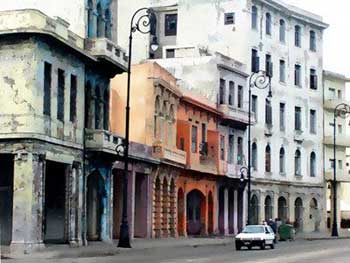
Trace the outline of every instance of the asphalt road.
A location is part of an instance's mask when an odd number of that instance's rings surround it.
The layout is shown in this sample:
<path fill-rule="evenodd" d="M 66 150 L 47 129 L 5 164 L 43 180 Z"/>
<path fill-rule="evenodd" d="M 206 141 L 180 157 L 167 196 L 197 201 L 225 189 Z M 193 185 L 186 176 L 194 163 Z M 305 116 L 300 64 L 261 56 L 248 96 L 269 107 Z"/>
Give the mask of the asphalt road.
<path fill-rule="evenodd" d="M 28 258 L 24 260 L 5 260 L 1 263 L 19 262 L 34 263 L 48 262 L 69 263 L 132 263 L 204 263 L 208 262 L 219 263 L 233 262 L 248 263 L 302 263 L 306 262 L 329 263 L 333 262 L 340 263 L 346 263 L 350 262 L 350 240 L 325 240 L 323 241 L 299 241 L 278 243 L 276 249 L 273 250 L 267 249 L 263 251 L 257 250 L 249 250 L 235 251 L 233 245 L 219 246 L 174 248 L 149 249 L 138 251 L 131 251 L 123 252 L 118 255 L 107 257 L 65 259 L 39 260 L 38 259 L 32 260 Z"/>

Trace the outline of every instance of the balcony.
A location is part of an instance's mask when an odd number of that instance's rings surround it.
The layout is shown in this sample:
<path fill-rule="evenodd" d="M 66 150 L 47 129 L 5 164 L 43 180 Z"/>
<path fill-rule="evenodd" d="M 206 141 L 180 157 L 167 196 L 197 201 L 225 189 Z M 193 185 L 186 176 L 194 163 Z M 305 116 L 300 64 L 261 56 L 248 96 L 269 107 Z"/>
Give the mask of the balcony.
<path fill-rule="evenodd" d="M 244 166 L 243 165 L 233 164 L 228 163 L 227 166 L 227 176 L 231 178 L 234 178 L 239 179 L 241 175 L 240 173 L 240 169 Z"/>
<path fill-rule="evenodd" d="M 183 151 L 175 148 L 176 147 L 170 147 L 166 145 L 160 141 L 153 143 L 153 149 L 152 153 L 154 158 L 161 159 L 161 160 L 181 165 L 182 166 L 186 165 L 186 152 Z"/>
<path fill-rule="evenodd" d="M 348 101 L 335 97 L 330 99 L 325 99 L 324 104 L 324 108 L 328 110 L 332 110 L 333 111 L 336 107 L 338 105 L 342 103 L 348 104 Z"/>
<path fill-rule="evenodd" d="M 233 106 L 225 104 L 220 104 L 222 105 L 219 105 L 218 109 L 222 114 L 223 112 L 223 119 L 227 121 L 232 121 L 238 124 L 239 125 L 245 125 L 245 126 L 249 124 L 249 114 L 248 110 L 243 109 Z M 253 113 L 251 116 L 251 123 L 255 123 L 255 116 Z"/>
<path fill-rule="evenodd" d="M 346 147 L 350 147 L 350 136 L 348 135 L 336 135 L 336 145 L 339 146 Z M 324 139 L 324 144 L 326 145 L 333 146 L 334 142 L 334 137 L 332 136 L 325 136 Z"/>
<path fill-rule="evenodd" d="M 206 155 L 200 155 L 200 165 L 197 169 L 203 172 L 208 173 L 217 174 L 217 168 L 216 159 L 214 156 Z"/>
<path fill-rule="evenodd" d="M 337 181 L 339 182 L 343 182 L 350 183 L 350 176 L 347 172 L 346 170 L 341 169 L 337 169 L 336 178 Z M 334 178 L 334 174 L 333 169 L 327 169 L 325 172 L 325 180 L 328 181 L 333 181 Z"/>
<path fill-rule="evenodd" d="M 124 50 L 108 39 L 106 38 L 96 38 L 92 39 L 85 39 L 85 48 L 94 56 L 99 60 L 105 64 L 106 64 L 107 68 L 110 67 L 114 68 L 118 73 L 123 72 L 127 70 L 128 59 Z"/>
<path fill-rule="evenodd" d="M 108 131 L 104 130 L 95 130 L 85 129 L 86 135 L 86 149 L 89 151 L 98 152 L 102 152 L 110 154 L 117 155 L 116 150 L 116 145 L 121 144 L 122 140 L 120 137 L 112 135 L 112 133 Z"/>
<path fill-rule="evenodd" d="M 304 140 L 303 131 L 301 130 L 295 130 L 294 133 L 294 141 L 302 143 Z"/>

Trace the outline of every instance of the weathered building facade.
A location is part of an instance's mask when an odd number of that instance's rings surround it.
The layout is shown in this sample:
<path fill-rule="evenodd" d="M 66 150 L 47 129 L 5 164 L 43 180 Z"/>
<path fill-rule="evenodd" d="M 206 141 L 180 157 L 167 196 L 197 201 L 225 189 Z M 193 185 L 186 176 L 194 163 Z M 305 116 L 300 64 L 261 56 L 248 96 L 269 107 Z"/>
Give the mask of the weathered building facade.
<path fill-rule="evenodd" d="M 114 146 L 120 138 L 113 139 L 109 131 L 109 81 L 111 77 L 126 70 L 125 52 L 110 40 L 107 34 L 108 27 L 105 22 L 95 20 L 104 33 L 85 35 L 86 31 L 76 33 L 69 30 L 70 23 L 59 17 L 52 18 L 38 10 L 22 8 L 35 7 L 42 10 L 37 0 L 35 4 L 21 5 L 22 10 L 9 10 L 0 12 L 1 26 L 1 58 L 4 62 L 1 67 L 1 81 L 4 88 L 1 106 L 1 117 L 0 146 L 2 171 L 1 194 L 7 197 L 0 200 L 5 212 L 1 214 L 2 230 L 2 244 L 28 249 L 41 247 L 46 243 L 68 243 L 72 245 L 80 245 L 89 240 L 110 240 L 108 198 L 110 191 L 110 178 L 112 163 L 115 159 Z M 88 9 L 84 9 L 80 22 L 73 21 L 72 29 L 80 23 L 87 25 Z M 8 9 L 7 4 L 1 4 L 0 10 Z M 83 8 L 86 3 L 81 1 Z M 63 10 L 57 10 L 56 15 Z M 103 10 L 109 9 L 104 5 Z"/>

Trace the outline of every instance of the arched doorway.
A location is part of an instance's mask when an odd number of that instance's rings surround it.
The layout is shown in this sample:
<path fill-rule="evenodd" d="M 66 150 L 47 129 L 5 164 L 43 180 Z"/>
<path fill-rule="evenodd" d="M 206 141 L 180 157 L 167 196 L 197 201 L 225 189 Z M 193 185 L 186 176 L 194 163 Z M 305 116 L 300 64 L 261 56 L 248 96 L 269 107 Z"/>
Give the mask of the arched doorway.
<path fill-rule="evenodd" d="M 184 205 L 185 207 L 184 200 L 184 193 L 182 188 L 179 188 L 178 192 L 177 201 L 177 217 L 178 215 L 177 221 L 178 235 L 180 236 L 184 236 L 185 234 L 185 227 L 184 229 L 185 223 L 185 210 Z"/>
<path fill-rule="evenodd" d="M 258 223 L 259 225 L 259 202 L 257 196 L 254 194 L 251 199 L 251 224 L 257 225 Z"/>
<path fill-rule="evenodd" d="M 264 204 L 265 212 L 265 220 L 267 221 L 271 219 L 273 219 L 272 212 L 272 200 L 270 196 L 268 194 L 265 198 Z"/>
<path fill-rule="evenodd" d="M 318 207 L 318 203 L 316 199 L 314 198 L 312 198 L 310 202 L 310 224 L 312 227 L 312 231 L 319 231 L 320 225 L 320 216 Z"/>
<path fill-rule="evenodd" d="M 208 234 L 213 234 L 214 232 L 214 213 L 213 208 L 214 206 L 212 193 L 213 192 L 209 191 L 208 198 Z"/>
<path fill-rule="evenodd" d="M 295 226 L 298 232 L 303 230 L 303 204 L 302 199 L 298 197 L 295 201 Z"/>
<path fill-rule="evenodd" d="M 206 211 L 205 196 L 198 190 L 193 190 L 187 194 L 187 231 L 188 235 L 199 235 L 204 232 L 205 226 L 205 219 Z"/>
<path fill-rule="evenodd" d="M 88 176 L 87 187 L 87 240 L 94 241 L 101 240 L 101 219 L 103 212 L 103 201 L 102 199 L 104 195 L 104 186 L 103 179 L 99 172 L 94 172 Z"/>
<path fill-rule="evenodd" d="M 279 197 L 278 202 L 278 218 L 284 222 L 284 224 L 287 220 L 287 211 L 288 207 L 287 206 L 287 202 L 285 198 L 283 197 Z"/>

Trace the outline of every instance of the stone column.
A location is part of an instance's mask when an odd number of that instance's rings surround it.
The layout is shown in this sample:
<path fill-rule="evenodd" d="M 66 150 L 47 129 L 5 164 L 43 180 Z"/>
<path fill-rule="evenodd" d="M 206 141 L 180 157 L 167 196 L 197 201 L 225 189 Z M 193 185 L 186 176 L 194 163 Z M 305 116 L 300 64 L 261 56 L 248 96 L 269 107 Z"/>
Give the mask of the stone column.
<path fill-rule="evenodd" d="M 68 224 L 69 232 L 68 230 L 69 235 L 68 238 L 70 246 L 77 246 L 76 226 L 77 220 L 76 222 L 77 214 L 77 173 L 76 169 L 73 165 L 69 165 L 68 168 L 68 185 L 70 189 L 68 189 L 68 193 L 69 193 L 68 197 L 69 209 L 68 208 L 69 215 L 69 219 Z"/>
<path fill-rule="evenodd" d="M 39 248 L 43 246 L 43 198 L 44 178 L 43 174 L 44 164 L 43 158 L 39 155 L 21 151 L 16 154 L 14 162 L 14 176 L 13 209 L 13 216 L 12 237 L 11 250 L 24 249 L 25 252 L 29 252 L 33 249 Z"/>
<path fill-rule="evenodd" d="M 234 190 L 233 195 L 234 195 L 233 200 L 234 202 L 233 207 L 234 205 L 233 210 L 233 211 L 234 215 L 233 213 L 234 227 L 234 234 L 237 234 L 238 232 L 238 191 L 236 190 Z"/>
<path fill-rule="evenodd" d="M 265 200 L 266 194 L 262 192 L 261 191 L 260 198 L 260 202 L 259 206 L 260 204 L 259 215 L 259 223 L 261 223 L 266 219 L 265 212 Z M 267 220 L 269 220 L 268 218 Z"/>
<path fill-rule="evenodd" d="M 228 190 L 226 187 L 224 190 L 224 235 L 228 235 L 229 233 L 229 227 L 228 223 L 229 217 L 229 212 L 228 214 L 229 210 L 228 197 Z"/>
<path fill-rule="evenodd" d="M 289 195 L 288 199 L 287 200 L 288 210 L 287 219 L 289 219 L 289 222 L 295 222 L 295 196 L 293 195 Z"/>
<path fill-rule="evenodd" d="M 245 189 L 243 193 L 243 206 L 241 207 L 243 207 L 242 211 L 243 209 L 242 216 L 242 227 L 244 228 L 246 226 L 247 222 L 247 214 L 248 206 L 247 189 Z"/>
<path fill-rule="evenodd" d="M 274 218 L 272 219 L 278 218 L 278 201 L 279 195 L 276 193 L 274 193 L 273 200 L 273 216 Z"/>
<path fill-rule="evenodd" d="M 135 207 L 135 185 L 136 173 L 132 167 L 132 171 L 130 173 L 129 171 L 128 180 L 128 213 L 129 231 L 130 239 L 133 239 L 134 237 L 134 225 L 135 219 L 134 221 Z"/>
<path fill-rule="evenodd" d="M 74 163 L 73 167 L 76 167 L 76 178 L 77 190 L 76 188 L 77 194 L 77 205 L 76 210 L 77 208 L 76 225 L 76 237 L 77 245 L 79 246 L 83 245 L 83 229 L 82 224 L 84 207 L 83 209 L 83 173 L 81 164 L 75 163 Z"/>

